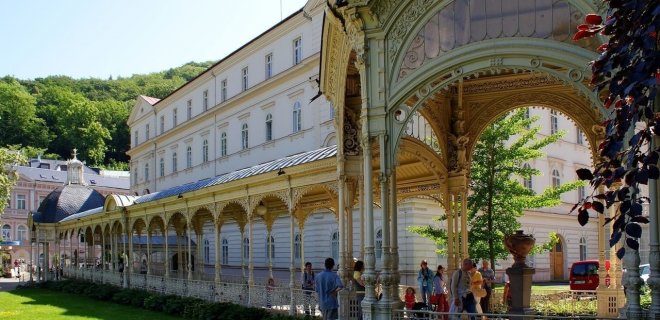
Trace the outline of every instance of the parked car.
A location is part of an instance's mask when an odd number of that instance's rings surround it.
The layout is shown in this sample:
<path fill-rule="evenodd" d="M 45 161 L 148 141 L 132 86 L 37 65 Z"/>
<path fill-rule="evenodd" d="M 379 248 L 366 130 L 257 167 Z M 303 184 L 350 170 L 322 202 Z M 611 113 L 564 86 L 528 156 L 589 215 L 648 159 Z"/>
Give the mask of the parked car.
<path fill-rule="evenodd" d="M 598 273 L 599 265 L 599 260 L 584 260 L 582 261 L 578 261 L 573 264 L 570 269 L 569 284 L 570 290 L 594 290 L 598 287 L 599 283 L 599 277 Z M 605 265 L 608 267 L 609 263 Z"/>

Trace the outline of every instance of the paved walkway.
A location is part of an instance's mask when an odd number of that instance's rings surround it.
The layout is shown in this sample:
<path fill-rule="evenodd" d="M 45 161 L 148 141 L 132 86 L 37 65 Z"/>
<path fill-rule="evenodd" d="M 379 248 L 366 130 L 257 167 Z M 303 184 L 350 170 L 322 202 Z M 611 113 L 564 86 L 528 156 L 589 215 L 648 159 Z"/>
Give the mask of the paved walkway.
<path fill-rule="evenodd" d="M 10 291 L 15 289 L 19 284 L 23 284 L 25 282 L 19 282 L 19 279 L 15 278 L 7 278 L 1 277 L 0 280 L 0 292 L 5 291 Z"/>

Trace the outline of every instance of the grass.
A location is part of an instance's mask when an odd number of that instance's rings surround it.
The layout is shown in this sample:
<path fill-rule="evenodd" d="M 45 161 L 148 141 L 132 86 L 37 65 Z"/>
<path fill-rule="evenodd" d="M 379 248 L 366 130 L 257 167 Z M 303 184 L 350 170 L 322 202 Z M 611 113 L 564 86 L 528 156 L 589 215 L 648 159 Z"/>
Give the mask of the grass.
<path fill-rule="evenodd" d="M 47 319 L 51 320 L 66 319 L 109 319 L 138 320 L 157 319 L 161 320 L 180 319 L 169 315 L 112 303 L 94 300 L 83 296 L 42 289 L 19 289 L 7 292 L 0 292 L 0 319 L 25 320 Z"/>

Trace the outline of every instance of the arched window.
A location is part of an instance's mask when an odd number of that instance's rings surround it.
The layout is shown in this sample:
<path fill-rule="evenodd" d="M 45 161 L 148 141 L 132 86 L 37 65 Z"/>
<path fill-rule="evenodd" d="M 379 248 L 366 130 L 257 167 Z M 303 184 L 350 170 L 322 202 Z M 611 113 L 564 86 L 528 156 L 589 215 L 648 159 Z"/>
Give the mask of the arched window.
<path fill-rule="evenodd" d="M 192 150 L 191 146 L 188 146 L 186 150 L 186 168 L 189 169 L 192 167 Z"/>
<path fill-rule="evenodd" d="M 383 242 L 382 229 L 378 229 L 376 233 L 375 246 L 375 255 L 376 259 L 381 259 L 382 255 L 382 248 Z"/>
<path fill-rule="evenodd" d="M 293 109 L 293 131 L 294 133 L 299 132 L 302 128 L 302 121 L 301 106 L 300 102 L 296 101 L 294 104 Z"/>
<path fill-rule="evenodd" d="M 294 255 L 295 259 L 300 260 L 301 258 L 302 247 L 301 242 L 301 235 L 298 233 L 296 233 L 294 239 Z"/>
<path fill-rule="evenodd" d="M 271 141 L 272 139 L 272 116 L 271 114 L 267 114 L 266 119 L 265 126 L 266 124 L 266 141 Z"/>
<path fill-rule="evenodd" d="M 242 149 L 246 149 L 249 148 L 248 126 L 248 125 L 249 124 L 245 123 L 242 126 L 241 135 Z"/>
<path fill-rule="evenodd" d="M 159 173 L 160 177 L 163 177 L 165 174 L 165 167 L 164 158 L 160 158 L 159 165 Z"/>
<path fill-rule="evenodd" d="M 523 183 L 524 187 L 530 190 L 533 190 L 532 176 L 530 175 L 527 177 L 523 178 Z M 531 166 L 529 164 L 525 163 L 523 166 L 523 169 L 526 170 L 531 170 Z"/>
<path fill-rule="evenodd" d="M 220 143 L 221 147 L 221 157 L 223 157 L 227 155 L 227 136 L 226 132 L 222 132 L 221 135 L 221 139 Z"/>
<path fill-rule="evenodd" d="M 250 243 L 249 238 L 245 237 L 243 240 L 243 257 L 246 262 L 249 258 L 249 249 Z"/>
<path fill-rule="evenodd" d="M 204 140 L 203 141 L 202 151 L 203 161 L 204 163 L 209 161 L 209 149 L 208 140 L 206 139 Z"/>
<path fill-rule="evenodd" d="M 551 110 L 550 114 L 551 128 L 551 134 L 554 134 L 558 132 L 558 112 L 554 110 Z"/>
<path fill-rule="evenodd" d="M 332 234 L 331 245 L 331 252 L 332 258 L 336 261 L 338 261 L 339 253 L 339 235 L 338 231 L 336 231 Z"/>
<path fill-rule="evenodd" d="M 27 229 L 25 226 L 21 225 L 19 225 L 17 229 L 17 239 L 15 240 L 23 241 L 27 239 Z"/>
<path fill-rule="evenodd" d="M 178 171 L 177 154 L 175 151 L 172 156 L 172 172 L 175 173 Z"/>
<path fill-rule="evenodd" d="M 586 239 L 585 237 L 581 237 L 579 241 L 579 254 L 580 260 L 586 260 L 587 258 L 587 244 Z"/>
<path fill-rule="evenodd" d="M 2 237 L 3 241 L 7 241 L 11 240 L 11 226 L 6 224 L 2 227 Z"/>
<path fill-rule="evenodd" d="M 271 235 L 270 240 L 270 242 L 268 238 L 266 238 L 265 247 L 265 257 L 267 262 L 270 262 L 271 259 L 274 259 L 275 257 L 275 243 L 274 236 Z M 270 246 L 270 260 L 269 258 L 269 244 Z"/>
<path fill-rule="evenodd" d="M 150 164 L 146 163 L 145 162 L 144 169 L 145 182 L 148 182 L 149 180 L 149 165 Z"/>
<path fill-rule="evenodd" d="M 555 188 L 560 186 L 561 182 L 561 180 L 559 172 L 557 169 L 553 169 L 552 174 L 552 186 L 555 187 Z"/>
<path fill-rule="evenodd" d="M 229 251 L 228 240 L 225 238 L 223 238 L 222 241 L 222 264 L 226 264 L 225 265 L 229 263 Z"/>
<path fill-rule="evenodd" d="M 204 239 L 203 249 L 204 251 L 204 262 L 207 264 L 211 263 L 210 262 L 210 243 L 208 239 Z"/>

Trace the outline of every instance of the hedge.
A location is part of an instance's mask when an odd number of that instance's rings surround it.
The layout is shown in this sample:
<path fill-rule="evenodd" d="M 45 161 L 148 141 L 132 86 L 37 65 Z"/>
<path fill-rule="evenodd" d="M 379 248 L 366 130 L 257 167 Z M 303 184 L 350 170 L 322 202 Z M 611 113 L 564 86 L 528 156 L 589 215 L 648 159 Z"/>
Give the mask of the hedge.
<path fill-rule="evenodd" d="M 225 319 L 248 320 L 280 320 L 311 319 L 314 317 L 297 315 L 293 316 L 268 312 L 267 309 L 247 307 L 230 303 L 216 302 L 210 302 L 195 298 L 172 295 L 164 295 L 139 289 L 127 289 L 108 284 L 100 284 L 86 281 L 72 280 L 50 281 L 19 286 L 19 288 L 34 287 L 86 296 L 96 300 L 111 301 L 115 303 L 127 305 L 165 313 L 190 319 L 208 320 Z"/>

